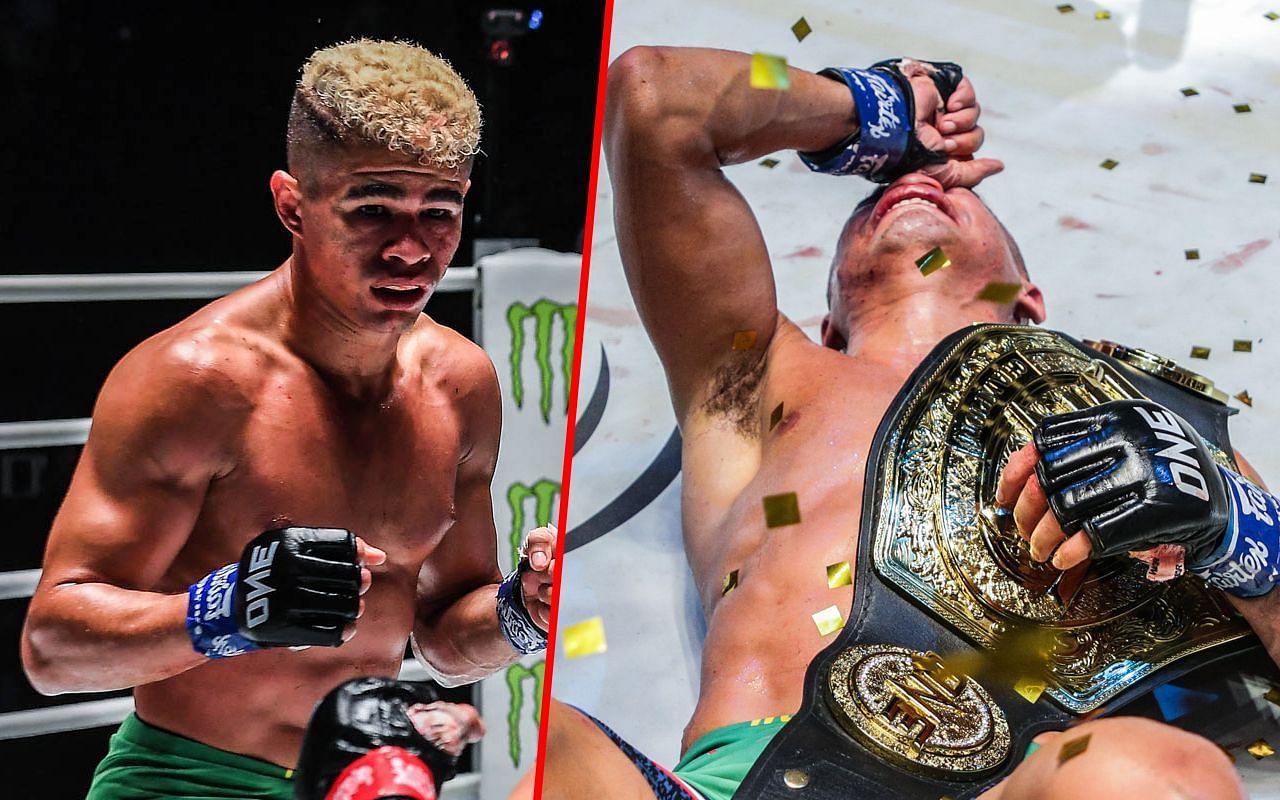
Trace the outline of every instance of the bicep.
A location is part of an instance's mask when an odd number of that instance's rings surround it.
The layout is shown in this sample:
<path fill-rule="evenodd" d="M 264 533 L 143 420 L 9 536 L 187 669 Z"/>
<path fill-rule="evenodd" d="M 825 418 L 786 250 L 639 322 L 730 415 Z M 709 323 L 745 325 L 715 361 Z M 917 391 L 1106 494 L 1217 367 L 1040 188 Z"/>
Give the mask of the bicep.
<path fill-rule="evenodd" d="M 124 363 L 109 378 L 95 407 L 90 434 L 50 533 L 41 586 L 72 582 L 106 582 L 126 588 L 149 589 L 159 583 L 190 535 L 219 462 L 224 426 L 218 418 L 203 418 L 214 405 L 207 394 L 155 378 L 164 372 Z"/>
<path fill-rule="evenodd" d="M 778 323 L 776 293 L 765 241 L 748 203 L 723 173 L 713 144 L 698 120 L 664 114 L 646 98 L 648 64 L 614 63 L 609 92 L 617 89 L 622 97 L 611 101 L 607 154 L 615 198 L 614 221 L 626 276 L 642 320 L 666 370 L 677 410 L 682 415 L 709 385 L 718 368 L 733 359 L 762 357 Z"/>

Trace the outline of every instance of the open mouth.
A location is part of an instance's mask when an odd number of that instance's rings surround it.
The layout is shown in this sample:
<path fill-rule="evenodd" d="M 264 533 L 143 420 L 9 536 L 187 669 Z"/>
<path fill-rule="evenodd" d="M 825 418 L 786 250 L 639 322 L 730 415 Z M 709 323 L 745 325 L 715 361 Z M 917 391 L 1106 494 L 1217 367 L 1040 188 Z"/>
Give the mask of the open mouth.
<path fill-rule="evenodd" d="M 876 205 L 871 222 L 876 226 L 889 212 L 925 207 L 932 208 L 950 218 L 951 214 L 946 198 L 942 191 L 931 185 L 916 183 L 894 186 L 882 196 Z"/>
<path fill-rule="evenodd" d="M 424 299 L 426 292 L 425 287 L 404 285 L 386 285 L 372 287 L 372 292 L 383 304 L 396 308 L 403 308 L 415 306 Z"/>

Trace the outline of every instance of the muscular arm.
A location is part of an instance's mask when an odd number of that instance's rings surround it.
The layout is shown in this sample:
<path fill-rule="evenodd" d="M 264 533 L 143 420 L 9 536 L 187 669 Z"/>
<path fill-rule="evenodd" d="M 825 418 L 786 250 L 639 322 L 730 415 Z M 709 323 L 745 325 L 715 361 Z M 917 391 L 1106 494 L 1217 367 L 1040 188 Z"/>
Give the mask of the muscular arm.
<path fill-rule="evenodd" d="M 188 538 L 211 480 L 228 465 L 227 446 L 240 413 L 226 377 L 197 355 L 147 342 L 125 358 L 108 377 L 95 408 L 92 428 L 66 497 L 52 527 L 40 581 L 31 601 L 21 640 L 22 663 L 34 687 L 47 694 L 126 688 L 172 676 L 202 663 L 206 659 L 194 651 L 185 628 L 187 593 L 170 585 L 159 589 L 168 569 Z"/>
<path fill-rule="evenodd" d="M 501 410 L 496 374 L 485 356 L 481 355 L 474 369 L 475 388 L 460 400 L 466 422 L 463 440 L 471 443 L 458 466 L 455 494 L 456 521 L 429 556 L 421 569 L 418 584 L 418 608 L 412 636 L 414 655 L 431 670 L 435 679 L 444 685 L 456 685 L 476 681 L 515 661 L 519 655 L 507 642 L 499 627 L 495 604 L 497 587 L 503 576 L 499 570 L 490 486 L 497 458 Z"/>
<path fill-rule="evenodd" d="M 684 427 L 708 398 L 728 395 L 740 406 L 749 406 L 779 322 L 774 282 L 765 244 L 750 207 L 721 171 L 723 166 L 749 161 L 779 150 L 817 151 L 842 141 L 858 128 L 857 113 L 846 85 L 799 69 L 789 68 L 790 88 L 784 92 L 750 87 L 751 55 L 710 49 L 637 47 L 627 51 L 610 66 L 604 144 L 615 195 L 615 225 L 627 278 L 643 322 L 664 365 L 677 417 Z M 909 74 L 917 112 L 915 130 L 923 145 L 954 157 L 923 170 L 946 186 L 972 186 L 1002 167 L 997 161 L 970 158 L 984 138 L 976 123 L 980 111 L 971 84 L 964 79 L 943 109 L 928 70 L 914 69 Z M 734 350 L 734 333 L 741 331 L 754 333 L 754 344 Z M 862 194 L 868 184 L 852 181 L 850 194 Z"/>
<path fill-rule="evenodd" d="M 790 91 L 757 90 L 749 87 L 750 55 L 716 50 L 643 47 L 628 50 L 609 67 L 605 145 L 615 197 L 615 224 L 627 278 L 644 324 L 663 363 L 677 416 L 683 425 L 711 391 L 718 372 L 750 373 L 762 360 L 778 324 L 775 289 L 766 247 L 752 211 L 720 168 L 782 149 L 820 150 L 844 138 L 857 127 L 851 97 L 844 85 L 792 68 Z M 736 352 L 732 347 L 736 331 L 754 331 L 754 346 Z M 860 181 L 851 191 L 864 189 Z"/>

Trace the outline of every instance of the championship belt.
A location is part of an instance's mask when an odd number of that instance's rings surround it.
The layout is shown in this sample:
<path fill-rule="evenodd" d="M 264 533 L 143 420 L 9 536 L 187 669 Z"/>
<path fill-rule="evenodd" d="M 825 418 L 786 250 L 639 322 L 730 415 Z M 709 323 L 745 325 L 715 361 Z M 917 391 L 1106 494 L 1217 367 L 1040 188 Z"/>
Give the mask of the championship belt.
<path fill-rule="evenodd" d="M 976 325 L 942 341 L 911 376 L 886 413 L 873 440 L 866 472 L 852 611 L 840 635 L 808 666 L 802 709 L 773 739 L 735 794 L 735 798 L 971 798 L 1003 778 L 1020 762 L 1030 740 L 1041 731 L 1064 728 L 1085 714 L 1107 714 L 1186 672 L 1226 658 L 1256 657 L 1260 644 L 1224 598 L 1190 575 L 1160 584 L 1146 580 L 1147 564 L 1125 557 L 1100 559 L 1064 573 L 1032 559 L 1008 512 L 996 509 L 994 497 L 1001 473 L 1011 454 L 1031 439 L 1031 430 L 1042 418 L 1119 399 L 1147 397 L 1172 409 L 1198 429 L 1222 464 L 1236 470 L 1226 432 L 1227 408 L 1215 399 L 1057 333 L 1024 326 Z M 1033 691 L 1006 676 L 970 677 L 963 668 L 992 655 L 1010 630 L 1031 631 L 1051 644 Z"/>

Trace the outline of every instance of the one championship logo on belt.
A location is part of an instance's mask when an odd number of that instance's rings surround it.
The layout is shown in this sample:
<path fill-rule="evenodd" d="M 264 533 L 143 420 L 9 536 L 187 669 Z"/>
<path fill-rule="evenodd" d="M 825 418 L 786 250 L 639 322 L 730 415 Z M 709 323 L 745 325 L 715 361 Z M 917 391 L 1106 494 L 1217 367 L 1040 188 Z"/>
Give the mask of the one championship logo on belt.
<path fill-rule="evenodd" d="M 846 732 L 872 751 L 906 767 L 942 775 L 976 776 L 998 767 L 1010 751 L 1010 728 L 999 706 L 977 681 L 949 669 L 938 656 L 892 645 L 855 645 L 844 650 L 834 661 L 827 677 L 827 704 Z"/>

